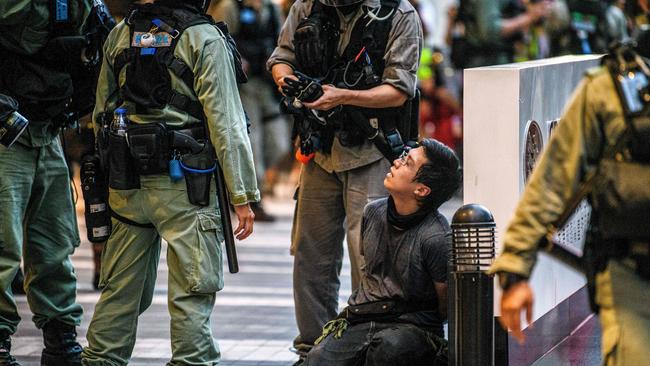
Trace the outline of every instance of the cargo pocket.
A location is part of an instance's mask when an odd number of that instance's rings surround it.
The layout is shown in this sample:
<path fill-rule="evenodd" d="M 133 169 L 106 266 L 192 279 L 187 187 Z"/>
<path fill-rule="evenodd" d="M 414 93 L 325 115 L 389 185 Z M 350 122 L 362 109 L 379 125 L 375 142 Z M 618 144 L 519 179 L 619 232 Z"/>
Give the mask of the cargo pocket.
<path fill-rule="evenodd" d="M 194 254 L 190 287 L 190 291 L 197 293 L 213 293 L 223 289 L 223 274 L 221 242 L 223 241 L 223 235 L 220 222 L 220 217 L 217 211 L 213 207 L 208 211 L 206 210 L 197 212 L 197 245 L 195 249 Z"/>

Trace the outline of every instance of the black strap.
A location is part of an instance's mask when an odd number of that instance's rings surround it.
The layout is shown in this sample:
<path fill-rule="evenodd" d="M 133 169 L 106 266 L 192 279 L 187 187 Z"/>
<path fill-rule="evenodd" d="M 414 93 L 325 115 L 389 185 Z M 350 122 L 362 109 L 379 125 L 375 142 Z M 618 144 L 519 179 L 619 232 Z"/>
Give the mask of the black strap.
<path fill-rule="evenodd" d="M 119 85 L 119 75 L 122 69 L 129 63 L 133 61 L 137 54 L 138 50 L 134 48 L 128 48 L 119 53 L 114 60 L 113 65 L 113 71 L 116 83 Z"/>
<path fill-rule="evenodd" d="M 200 120 L 204 120 L 205 116 L 203 112 L 203 106 L 199 101 L 193 100 L 189 97 L 183 94 L 177 92 L 173 90 L 171 90 L 167 104 L 175 108 L 183 111 L 189 114 L 195 118 Z"/>
<path fill-rule="evenodd" d="M 155 228 L 154 224 L 148 223 L 144 224 L 142 223 L 138 223 L 129 219 L 126 218 L 118 214 L 109 207 L 109 210 L 112 217 L 125 224 L 134 226 L 142 228 Z"/>

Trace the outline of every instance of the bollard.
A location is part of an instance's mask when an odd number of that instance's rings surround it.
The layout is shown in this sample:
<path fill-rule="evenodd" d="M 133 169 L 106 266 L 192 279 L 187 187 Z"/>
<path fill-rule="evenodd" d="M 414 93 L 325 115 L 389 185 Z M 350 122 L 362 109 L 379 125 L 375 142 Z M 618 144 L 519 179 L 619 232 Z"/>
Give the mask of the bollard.
<path fill-rule="evenodd" d="M 492 214 L 483 206 L 476 204 L 463 205 L 454 215 L 451 224 L 453 238 L 450 264 L 449 299 L 449 357 L 450 365 L 461 366 L 494 366 L 494 341 L 493 276 L 486 275 L 484 271 L 491 265 L 495 255 L 495 239 L 496 226 Z"/>

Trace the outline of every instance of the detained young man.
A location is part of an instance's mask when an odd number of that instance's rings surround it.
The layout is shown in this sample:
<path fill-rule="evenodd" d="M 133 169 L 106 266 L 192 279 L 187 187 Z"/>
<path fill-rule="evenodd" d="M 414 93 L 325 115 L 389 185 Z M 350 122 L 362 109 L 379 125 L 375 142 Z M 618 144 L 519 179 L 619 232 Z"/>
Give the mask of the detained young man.
<path fill-rule="evenodd" d="M 454 194 L 460 185 L 460 170 L 458 157 L 447 146 L 433 139 L 424 139 L 417 148 L 412 149 L 394 162 L 383 182 L 391 196 L 370 203 L 365 207 L 362 224 L 362 248 L 365 261 L 360 286 L 348 300 L 349 306 L 335 319 L 326 324 L 316 346 L 308 354 L 305 365 L 314 366 L 326 365 L 330 366 L 431 365 L 437 357 L 444 357 L 443 324 L 447 316 L 447 265 L 451 242 L 451 230 L 447 220 L 437 209 Z"/>

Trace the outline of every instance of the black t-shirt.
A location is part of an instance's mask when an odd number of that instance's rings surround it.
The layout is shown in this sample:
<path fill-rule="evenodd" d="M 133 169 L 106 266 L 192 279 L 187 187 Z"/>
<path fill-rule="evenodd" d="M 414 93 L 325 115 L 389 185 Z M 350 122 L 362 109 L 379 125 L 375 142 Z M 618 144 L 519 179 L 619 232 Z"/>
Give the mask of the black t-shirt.
<path fill-rule="evenodd" d="M 416 225 L 406 230 L 398 230 L 387 222 L 387 205 L 388 199 L 384 198 L 370 203 L 365 207 L 362 225 L 362 248 L 365 259 L 362 280 L 359 287 L 351 296 L 348 303 L 353 306 L 371 302 L 393 300 L 426 310 L 401 315 L 399 320 L 411 323 L 428 328 L 437 333 L 442 331 L 443 320 L 438 311 L 438 300 L 433 282 L 446 283 L 448 275 L 448 262 L 451 245 L 451 230 L 446 218 L 436 210 L 430 213 Z"/>

